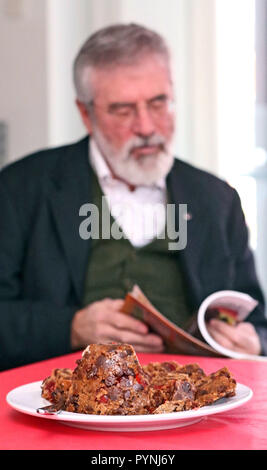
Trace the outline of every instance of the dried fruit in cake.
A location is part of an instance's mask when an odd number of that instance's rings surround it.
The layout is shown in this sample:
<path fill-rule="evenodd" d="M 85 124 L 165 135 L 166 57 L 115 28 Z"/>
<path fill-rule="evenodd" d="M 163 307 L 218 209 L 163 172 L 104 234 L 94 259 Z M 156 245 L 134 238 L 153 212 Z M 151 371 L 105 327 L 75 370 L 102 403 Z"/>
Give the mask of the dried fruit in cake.
<path fill-rule="evenodd" d="M 43 380 L 41 387 L 42 393 L 42 397 L 46 399 L 52 403 L 57 405 L 59 404 L 63 406 L 66 400 L 68 395 L 68 391 L 71 385 L 72 377 L 72 370 L 67 368 L 62 369 L 56 368 L 58 369 L 53 369 L 51 375 Z"/>
<path fill-rule="evenodd" d="M 198 364 L 190 364 L 183 366 L 174 361 L 165 362 L 160 363 L 156 362 L 150 363 L 143 367 L 150 379 L 149 395 L 151 406 L 150 410 L 157 408 L 166 402 L 179 401 L 179 407 L 182 407 L 182 402 L 186 402 L 188 407 L 194 400 L 196 392 L 195 382 L 205 376 L 204 372 Z"/>
<path fill-rule="evenodd" d="M 146 365 L 143 366 L 143 370 L 147 373 L 151 381 L 152 381 L 160 376 L 161 378 L 166 377 L 166 378 L 174 373 L 179 371 L 179 370 L 182 366 L 178 363 L 174 361 L 165 361 L 161 363 L 159 362 L 151 362 Z"/>
<path fill-rule="evenodd" d="M 171 378 L 175 379 L 179 377 L 180 374 L 184 374 L 188 375 L 193 383 L 198 381 L 205 376 L 205 374 L 202 368 L 200 368 L 199 364 L 195 363 L 185 365 L 181 365 L 173 360 L 168 362 L 166 361 L 161 363 L 157 362 L 152 362 L 142 367 L 148 375 L 152 383 L 156 380 L 162 379 L 162 380 L 166 379 L 167 380 Z"/>
<path fill-rule="evenodd" d="M 179 373 L 186 374 L 188 375 L 193 383 L 198 383 L 201 379 L 205 377 L 206 375 L 202 368 L 197 363 L 193 363 L 191 364 L 187 364 L 183 366 L 181 366 L 177 372 Z"/>
<path fill-rule="evenodd" d="M 230 397 L 235 395 L 236 386 L 236 382 L 229 371 L 226 367 L 225 367 L 201 379 L 196 385 L 196 393 L 195 400 L 198 406 L 203 407 L 201 406 L 209 405 L 221 398 L 226 397 Z"/>
<path fill-rule="evenodd" d="M 139 362 L 132 346 L 127 344 L 116 344 L 92 344 L 85 350 L 81 359 L 77 361 L 77 366 L 73 373 L 72 382 L 65 408 L 67 411 L 90 414 L 121 415 L 128 415 L 147 414 L 149 406 L 148 389 L 148 379 Z"/>
<path fill-rule="evenodd" d="M 176 401 L 194 400 L 195 395 L 196 391 L 195 387 L 188 375 L 184 374 L 180 374 L 175 376 L 169 376 L 168 378 L 159 376 L 154 378 L 151 382 L 149 386 L 149 390 L 150 410 L 153 411 L 161 405 L 166 402 L 173 401 L 178 402 Z"/>

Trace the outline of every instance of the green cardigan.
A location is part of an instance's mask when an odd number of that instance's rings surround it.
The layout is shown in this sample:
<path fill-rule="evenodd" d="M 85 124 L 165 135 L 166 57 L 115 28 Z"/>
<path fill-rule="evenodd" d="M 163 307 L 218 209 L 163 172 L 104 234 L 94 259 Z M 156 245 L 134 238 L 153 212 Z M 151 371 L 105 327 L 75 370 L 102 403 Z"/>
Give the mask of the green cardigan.
<path fill-rule="evenodd" d="M 119 239 L 112 238 L 108 239 L 101 239 L 102 229 L 102 201 L 103 193 L 94 174 L 92 178 L 93 203 L 98 207 L 100 224 L 100 239 L 92 239 L 92 248 L 85 281 L 83 303 L 85 305 L 108 297 L 113 299 L 124 298 L 127 292 L 132 289 L 134 284 L 138 284 L 145 294 L 158 310 L 175 323 L 183 327 L 188 321 L 192 313 L 186 301 L 184 282 L 177 252 L 168 249 L 169 239 L 154 238 L 151 243 L 139 248 L 135 248 L 126 237 L 109 212 L 110 226 L 116 227 L 116 232 L 120 231 L 124 235 Z"/>

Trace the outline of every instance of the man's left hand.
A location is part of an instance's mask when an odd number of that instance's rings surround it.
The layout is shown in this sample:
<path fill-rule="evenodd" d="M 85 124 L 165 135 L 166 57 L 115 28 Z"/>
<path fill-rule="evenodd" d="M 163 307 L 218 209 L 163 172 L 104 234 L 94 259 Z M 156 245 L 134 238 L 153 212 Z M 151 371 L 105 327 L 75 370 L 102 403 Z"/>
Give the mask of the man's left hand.
<path fill-rule="evenodd" d="M 247 322 L 242 322 L 236 325 L 237 326 L 232 326 L 220 320 L 212 319 L 207 326 L 207 328 L 211 336 L 220 344 L 226 348 L 235 351 L 243 353 L 250 354 L 259 355 L 261 351 L 261 346 L 259 337 L 254 327 L 251 323 Z"/>

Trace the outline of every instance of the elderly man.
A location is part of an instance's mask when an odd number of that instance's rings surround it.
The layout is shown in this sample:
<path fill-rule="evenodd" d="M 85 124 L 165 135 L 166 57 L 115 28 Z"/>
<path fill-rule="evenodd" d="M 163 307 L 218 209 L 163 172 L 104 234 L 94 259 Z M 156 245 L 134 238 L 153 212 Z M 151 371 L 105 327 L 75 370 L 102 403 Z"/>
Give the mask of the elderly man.
<path fill-rule="evenodd" d="M 245 322 L 233 327 L 215 320 L 209 330 L 218 342 L 234 350 L 255 354 L 267 354 L 267 325 L 264 315 L 264 301 L 256 276 L 252 254 L 248 246 L 248 236 L 239 198 L 235 190 L 219 179 L 175 158 L 172 149 L 172 139 L 174 131 L 173 94 L 169 54 L 164 40 L 156 33 L 138 25 L 113 25 L 100 31 L 90 37 L 79 52 L 74 65 L 74 78 L 79 112 L 89 135 L 80 142 L 59 148 L 42 151 L 21 160 L 4 169 L 0 176 L 0 300 L 1 369 L 7 368 L 70 352 L 93 342 L 118 341 L 131 343 L 139 352 L 164 352 L 163 339 L 148 330 L 144 323 L 121 313 L 124 295 L 137 283 L 158 309 L 177 324 L 184 327 L 205 296 L 217 290 L 230 289 L 246 292 L 258 300 L 258 305 Z M 181 250 L 169 250 L 169 236 L 158 236 L 166 231 L 166 211 L 160 210 L 168 204 L 187 204 L 187 242 Z M 99 212 L 99 220 L 103 220 L 103 196 L 107 205 L 109 220 L 124 236 L 81 237 L 81 208 L 93 203 Z M 158 224 L 150 224 L 145 234 L 143 230 L 148 205 Z M 113 209 L 123 201 L 121 212 Z"/>

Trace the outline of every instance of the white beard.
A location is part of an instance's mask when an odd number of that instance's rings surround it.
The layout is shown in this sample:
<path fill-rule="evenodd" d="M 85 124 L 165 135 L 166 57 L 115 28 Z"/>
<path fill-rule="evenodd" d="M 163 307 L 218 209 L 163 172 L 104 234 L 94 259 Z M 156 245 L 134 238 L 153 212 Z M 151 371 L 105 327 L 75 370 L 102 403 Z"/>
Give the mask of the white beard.
<path fill-rule="evenodd" d="M 151 186 L 167 176 L 173 164 L 174 158 L 173 154 L 171 150 L 171 145 L 167 145 L 166 139 L 158 135 L 154 135 L 148 138 L 134 137 L 128 141 L 126 145 L 118 152 L 113 147 L 106 139 L 97 126 L 95 126 L 93 132 L 93 136 L 98 147 L 104 157 L 112 170 L 114 175 L 124 180 L 130 184 L 136 186 Z M 149 145 L 159 145 L 162 147 L 162 151 L 158 153 L 140 156 L 138 158 L 134 158 L 131 154 L 131 150 L 134 148 L 143 146 L 144 144 Z"/>

